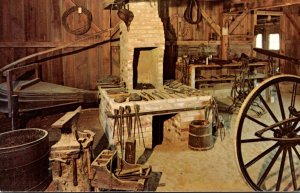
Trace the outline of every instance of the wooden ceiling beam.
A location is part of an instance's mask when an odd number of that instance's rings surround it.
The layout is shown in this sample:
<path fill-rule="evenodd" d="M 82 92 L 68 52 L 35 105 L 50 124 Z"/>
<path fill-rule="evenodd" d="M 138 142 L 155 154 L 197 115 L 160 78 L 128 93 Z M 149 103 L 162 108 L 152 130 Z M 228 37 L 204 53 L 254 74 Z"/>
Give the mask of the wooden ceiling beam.
<path fill-rule="evenodd" d="M 201 8 L 201 13 L 203 17 L 207 22 L 212 29 L 220 36 L 221 36 L 221 27 L 207 14 L 205 10 Z"/>
<path fill-rule="evenodd" d="M 300 4 L 300 0 L 259 0 L 251 1 L 233 0 L 231 1 L 231 5 L 232 9 L 228 12 L 232 13 L 235 12 L 240 12 L 245 10 L 246 9 L 250 10 L 265 9 L 278 7 L 282 7 L 296 4 Z M 240 5 L 243 4 L 243 6 Z"/>
<path fill-rule="evenodd" d="M 245 10 L 242 14 L 236 17 L 234 21 L 230 24 L 228 33 L 231 34 L 241 22 L 246 16 L 249 12 L 248 10 Z"/>

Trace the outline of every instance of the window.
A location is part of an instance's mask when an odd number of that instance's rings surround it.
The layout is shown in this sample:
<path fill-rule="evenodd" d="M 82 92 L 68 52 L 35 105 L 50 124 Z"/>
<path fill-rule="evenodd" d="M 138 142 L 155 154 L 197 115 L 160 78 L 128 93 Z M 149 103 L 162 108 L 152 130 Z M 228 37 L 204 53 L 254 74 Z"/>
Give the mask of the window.
<path fill-rule="evenodd" d="M 278 33 L 274 34 L 269 34 L 269 50 L 279 50 L 280 48 L 280 38 Z"/>
<path fill-rule="evenodd" d="M 257 34 L 256 39 L 256 48 L 262 48 L 262 34 Z"/>

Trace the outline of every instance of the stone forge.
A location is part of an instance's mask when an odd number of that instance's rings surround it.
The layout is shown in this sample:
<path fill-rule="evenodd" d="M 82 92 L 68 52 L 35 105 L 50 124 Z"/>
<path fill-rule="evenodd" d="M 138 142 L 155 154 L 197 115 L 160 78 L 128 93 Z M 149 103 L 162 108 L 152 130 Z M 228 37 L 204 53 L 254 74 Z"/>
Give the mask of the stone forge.
<path fill-rule="evenodd" d="M 168 92 L 164 90 L 163 79 L 163 60 L 165 45 L 164 31 L 163 24 L 158 13 L 158 5 L 157 1 L 137 0 L 129 0 L 129 10 L 133 12 L 134 17 L 128 29 L 123 21 L 120 25 L 120 79 L 125 83 L 129 93 L 141 93 L 134 87 L 139 83 L 152 84 L 156 89 L 146 89 L 150 94 L 156 90 L 160 92 Z M 110 145 L 115 145 L 117 141 L 116 134 L 113 139 L 114 119 L 108 117 L 107 113 L 114 114 L 114 109 L 119 109 L 120 105 L 125 108 L 126 105 L 131 107 L 131 112 L 134 113 L 134 104 L 140 105 L 140 112 L 169 111 L 187 108 L 203 107 L 210 102 L 211 96 L 203 94 L 197 96 L 193 96 L 182 94 L 178 95 L 174 94 L 165 94 L 165 99 L 156 98 L 155 100 L 143 101 L 129 101 L 128 97 L 126 102 L 120 103 L 114 102 L 114 96 L 108 95 L 107 91 L 99 86 L 100 106 L 100 111 L 99 115 L 100 121 L 108 139 Z M 151 114 L 140 117 L 142 126 L 144 139 L 146 148 L 153 148 L 153 138 L 155 138 L 158 129 L 162 130 L 165 141 L 175 142 L 179 140 L 188 140 L 188 133 L 189 123 L 194 120 L 204 118 L 204 110 L 192 110 L 190 111 L 178 111 L 174 112 L 172 117 L 167 120 L 161 119 L 158 117 L 166 114 Z M 164 128 L 158 128 L 153 124 L 157 121 L 157 117 L 162 124 Z M 143 147 L 138 141 L 138 137 L 136 137 L 138 146 Z M 125 140 L 127 137 L 127 131 L 125 131 Z M 127 129 L 125 124 L 125 130 Z"/>
<path fill-rule="evenodd" d="M 114 114 L 114 109 L 119 109 L 120 105 L 121 107 L 130 106 L 132 110 L 131 112 L 134 113 L 134 106 L 135 104 L 140 106 L 140 112 L 151 112 L 146 115 L 140 117 L 142 126 L 144 140 L 146 148 L 153 148 L 153 141 L 156 136 L 153 134 L 158 133 L 158 129 L 163 130 L 163 139 L 169 142 L 184 141 L 188 141 L 189 125 L 191 121 L 199 119 L 204 119 L 204 110 L 191 110 L 198 108 L 203 108 L 209 104 L 211 99 L 210 95 L 189 96 L 182 94 L 182 97 L 173 94 L 169 94 L 168 98 L 145 101 L 129 101 L 128 97 L 126 102 L 120 103 L 114 102 L 114 97 L 108 94 L 106 89 L 99 88 L 100 94 L 100 109 L 99 118 L 110 145 L 116 144 L 117 140 L 116 134 L 113 139 L 114 119 L 108 118 L 107 113 Z M 167 115 L 174 115 L 167 120 L 164 121 L 163 128 L 154 127 L 153 120 L 159 116 Z M 124 139 L 127 140 L 127 126 L 125 123 L 125 134 Z M 137 144 L 142 147 L 142 141 L 138 144 L 138 136 L 136 136 Z M 148 89 L 149 93 L 159 89 Z M 161 114 L 150 114 L 153 112 L 158 112 L 161 111 Z M 133 91 L 138 93 L 141 91 Z M 191 109 L 187 111 L 183 109 Z M 164 111 L 170 111 L 167 113 Z M 162 122 L 162 119 L 158 120 Z M 176 110 L 180 109 L 180 111 Z"/>

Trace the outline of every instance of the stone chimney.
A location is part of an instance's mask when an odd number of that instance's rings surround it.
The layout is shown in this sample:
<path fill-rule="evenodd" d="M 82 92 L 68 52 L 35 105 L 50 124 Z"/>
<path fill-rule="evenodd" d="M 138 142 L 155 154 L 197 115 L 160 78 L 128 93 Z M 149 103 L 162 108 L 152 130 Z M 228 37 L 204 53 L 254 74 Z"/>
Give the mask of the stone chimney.
<path fill-rule="evenodd" d="M 165 38 L 163 24 L 158 13 L 158 1 L 138 0 L 129 0 L 129 10 L 135 15 L 128 29 L 123 21 L 120 25 L 120 76 L 121 80 L 125 82 L 128 89 L 135 89 L 135 86 L 139 83 L 150 83 L 156 88 L 163 87 L 163 61 L 165 45 Z"/>

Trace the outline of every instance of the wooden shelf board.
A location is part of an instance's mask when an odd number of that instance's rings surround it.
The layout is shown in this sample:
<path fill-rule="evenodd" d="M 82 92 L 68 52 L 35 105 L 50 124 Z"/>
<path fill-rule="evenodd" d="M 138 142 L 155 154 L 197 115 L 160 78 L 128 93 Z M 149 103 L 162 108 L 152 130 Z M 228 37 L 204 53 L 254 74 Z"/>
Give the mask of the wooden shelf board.
<path fill-rule="evenodd" d="M 221 78 L 215 79 L 208 78 L 204 79 L 195 79 L 195 82 L 206 82 L 211 81 L 211 82 L 226 81 L 231 81 L 235 79 L 233 78 Z M 262 79 L 266 77 L 266 75 L 259 73 L 258 73 L 254 75 L 250 75 L 249 79 Z M 247 77 L 246 79 L 248 79 Z"/>
<path fill-rule="evenodd" d="M 242 66 L 242 63 L 234 63 L 236 64 L 232 63 L 234 64 L 217 65 L 219 64 L 207 64 L 209 65 L 201 64 L 190 64 L 190 67 L 195 68 L 218 68 L 223 67 L 221 68 L 232 67 L 238 67 Z M 265 62 L 261 62 L 257 63 L 250 63 L 249 66 L 256 66 L 254 67 L 264 66 L 268 63 Z"/>
<path fill-rule="evenodd" d="M 221 41 L 217 40 L 216 41 L 198 40 L 192 40 L 188 41 L 188 40 L 186 41 L 178 41 L 172 42 L 168 41 L 167 40 L 166 45 L 172 45 L 170 44 L 181 46 L 192 46 L 207 45 L 220 45 L 221 43 Z"/>

